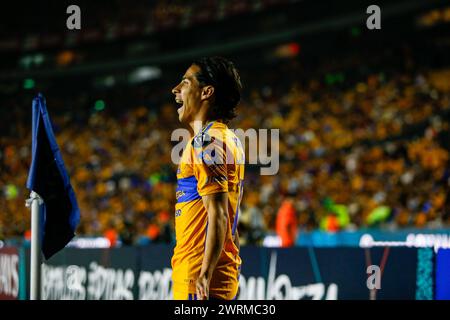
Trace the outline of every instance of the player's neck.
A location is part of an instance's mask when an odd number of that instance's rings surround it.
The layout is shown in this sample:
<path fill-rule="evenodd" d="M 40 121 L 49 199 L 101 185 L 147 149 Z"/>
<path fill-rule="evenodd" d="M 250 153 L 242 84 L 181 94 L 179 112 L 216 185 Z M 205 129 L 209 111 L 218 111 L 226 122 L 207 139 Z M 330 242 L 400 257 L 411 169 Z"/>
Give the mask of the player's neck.
<path fill-rule="evenodd" d="M 196 135 L 201 132 L 203 132 L 212 122 L 216 122 L 213 120 L 201 119 L 203 120 L 194 120 L 189 124 L 192 132 L 195 136 Z"/>
<path fill-rule="evenodd" d="M 206 127 L 209 123 L 213 121 L 209 115 L 209 107 L 205 105 L 203 105 L 199 110 L 192 121 L 189 124 L 190 127 L 194 134 L 195 135 L 196 135 Z"/>

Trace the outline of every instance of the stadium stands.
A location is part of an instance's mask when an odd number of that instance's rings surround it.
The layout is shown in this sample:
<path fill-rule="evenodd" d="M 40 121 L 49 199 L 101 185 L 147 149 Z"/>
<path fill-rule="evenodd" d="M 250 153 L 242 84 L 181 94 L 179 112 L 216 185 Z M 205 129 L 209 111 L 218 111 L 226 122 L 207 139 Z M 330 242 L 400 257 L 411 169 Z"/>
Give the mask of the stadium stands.
<path fill-rule="evenodd" d="M 448 60 L 440 61 L 438 65 L 421 63 L 429 58 L 428 51 L 410 53 L 412 49 L 407 42 L 379 53 L 375 60 L 362 50 L 327 59 L 311 59 L 306 67 L 302 55 L 275 62 L 278 71 L 274 76 L 270 63 L 258 70 L 240 64 L 246 91 L 232 128 L 279 128 L 281 165 L 277 176 L 261 176 L 254 166 L 247 166 L 245 189 L 239 226 L 243 243 L 261 244 L 265 236 L 275 232 L 276 215 L 285 197 L 293 197 L 300 232 L 320 229 L 331 232 L 364 228 L 395 229 L 412 226 L 420 228 L 437 228 L 450 225 L 450 159 L 449 155 L 450 71 Z M 77 234 L 84 236 L 106 236 L 126 244 L 145 244 L 151 242 L 172 242 L 175 194 L 175 166 L 171 161 L 171 132 L 179 125 L 169 83 L 175 85 L 178 78 L 171 78 L 167 72 L 164 81 L 99 89 L 80 82 L 67 85 L 79 85 L 68 90 L 58 89 L 57 80 L 42 80 L 50 90 L 46 100 L 54 122 L 55 132 L 80 205 L 82 220 Z M 23 203 L 28 194 L 25 186 L 30 160 L 30 107 L 33 89 L 12 89 L 3 81 L 0 115 L 4 124 L 0 129 L 0 239 L 24 236 L 30 226 L 30 213 Z M 234 12 L 247 9 L 235 3 Z M 163 16 L 170 13 L 156 10 L 154 14 Z M 393 55 L 401 64 L 392 63 Z M 200 12 L 194 20 L 202 21 Z M 166 25 L 172 20 L 164 18 Z"/>

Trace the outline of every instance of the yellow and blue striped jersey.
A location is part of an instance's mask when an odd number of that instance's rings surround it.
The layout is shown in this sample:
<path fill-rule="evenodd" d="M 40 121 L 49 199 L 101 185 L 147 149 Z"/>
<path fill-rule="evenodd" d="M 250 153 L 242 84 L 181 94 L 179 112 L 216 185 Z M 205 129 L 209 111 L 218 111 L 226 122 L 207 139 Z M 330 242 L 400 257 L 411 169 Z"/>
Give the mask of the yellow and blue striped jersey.
<path fill-rule="evenodd" d="M 186 296 L 190 293 L 195 293 L 195 282 L 200 273 L 205 247 L 206 236 L 208 228 L 208 215 L 202 201 L 202 196 L 223 192 L 228 192 L 228 221 L 224 246 L 210 283 L 210 295 L 222 299 L 232 299 L 236 294 L 238 287 L 238 279 L 241 262 L 238 249 L 233 241 L 233 237 L 236 231 L 240 201 L 242 197 L 243 189 L 245 154 L 239 139 L 224 123 L 216 121 L 207 124 L 203 130 L 189 141 L 182 155 L 177 173 L 178 186 L 176 192 L 175 224 L 176 238 L 176 244 L 172 261 L 172 275 L 174 296 Z"/>

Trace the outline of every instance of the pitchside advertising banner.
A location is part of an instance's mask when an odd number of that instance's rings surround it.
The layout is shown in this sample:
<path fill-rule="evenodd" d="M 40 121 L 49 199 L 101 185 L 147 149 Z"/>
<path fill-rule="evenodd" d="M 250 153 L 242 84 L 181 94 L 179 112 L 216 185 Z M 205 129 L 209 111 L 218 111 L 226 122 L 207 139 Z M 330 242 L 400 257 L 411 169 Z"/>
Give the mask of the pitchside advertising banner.
<path fill-rule="evenodd" d="M 0 249 L 0 299 L 5 300 L 12 300 L 19 299 L 19 291 L 20 287 L 19 278 L 19 252 L 17 248 L 13 247 L 5 247 Z"/>
<path fill-rule="evenodd" d="M 328 247 L 339 247 L 344 246 L 368 248 L 373 247 L 381 247 L 390 246 L 418 248 L 429 247 L 433 247 L 437 253 L 438 248 L 450 248 L 450 229 L 431 230 L 411 229 L 391 231 L 372 230 L 344 231 L 333 233 L 319 231 L 309 232 L 301 232 L 296 240 L 296 245 L 301 246 Z"/>
<path fill-rule="evenodd" d="M 436 261 L 436 293 L 435 298 L 438 300 L 450 300 L 450 249 L 440 249 L 437 254 Z"/>
<path fill-rule="evenodd" d="M 238 300 L 306 299 L 434 299 L 434 251 L 430 248 L 313 248 L 302 248 L 298 247 L 287 249 L 248 247 L 240 248 L 243 261 Z M 112 249 L 85 249 L 67 248 L 58 253 L 44 264 L 42 270 L 42 299 L 60 299 L 95 300 L 140 299 L 159 300 L 172 299 L 170 259 L 174 248 L 166 245 L 153 245 L 146 247 L 127 247 Z M 8 271 L 10 282 L 8 294 L 14 296 L 17 286 L 17 263 L 9 262 L 15 271 Z M 27 293 L 29 286 L 29 261 L 26 261 L 27 269 L 19 279 L 27 283 Z M 378 267 L 382 275 L 378 290 L 373 289 L 377 274 L 373 271 Z M 442 264 L 448 266 L 448 258 L 444 258 Z M 448 273 L 441 276 L 441 279 L 448 279 Z M 29 252 L 23 256 L 29 257 Z"/>

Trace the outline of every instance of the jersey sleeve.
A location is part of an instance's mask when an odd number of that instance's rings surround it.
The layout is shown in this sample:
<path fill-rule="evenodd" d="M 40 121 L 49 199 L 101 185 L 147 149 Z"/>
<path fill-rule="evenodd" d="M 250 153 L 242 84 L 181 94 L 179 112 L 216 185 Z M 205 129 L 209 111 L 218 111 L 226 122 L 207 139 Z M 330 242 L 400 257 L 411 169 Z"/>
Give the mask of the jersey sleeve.
<path fill-rule="evenodd" d="M 197 190 L 200 196 L 223 192 L 228 192 L 227 161 L 226 146 L 222 140 L 214 137 L 208 137 L 204 140 L 194 140 L 193 156 L 195 161 L 193 167 L 194 174 L 197 180 Z"/>

